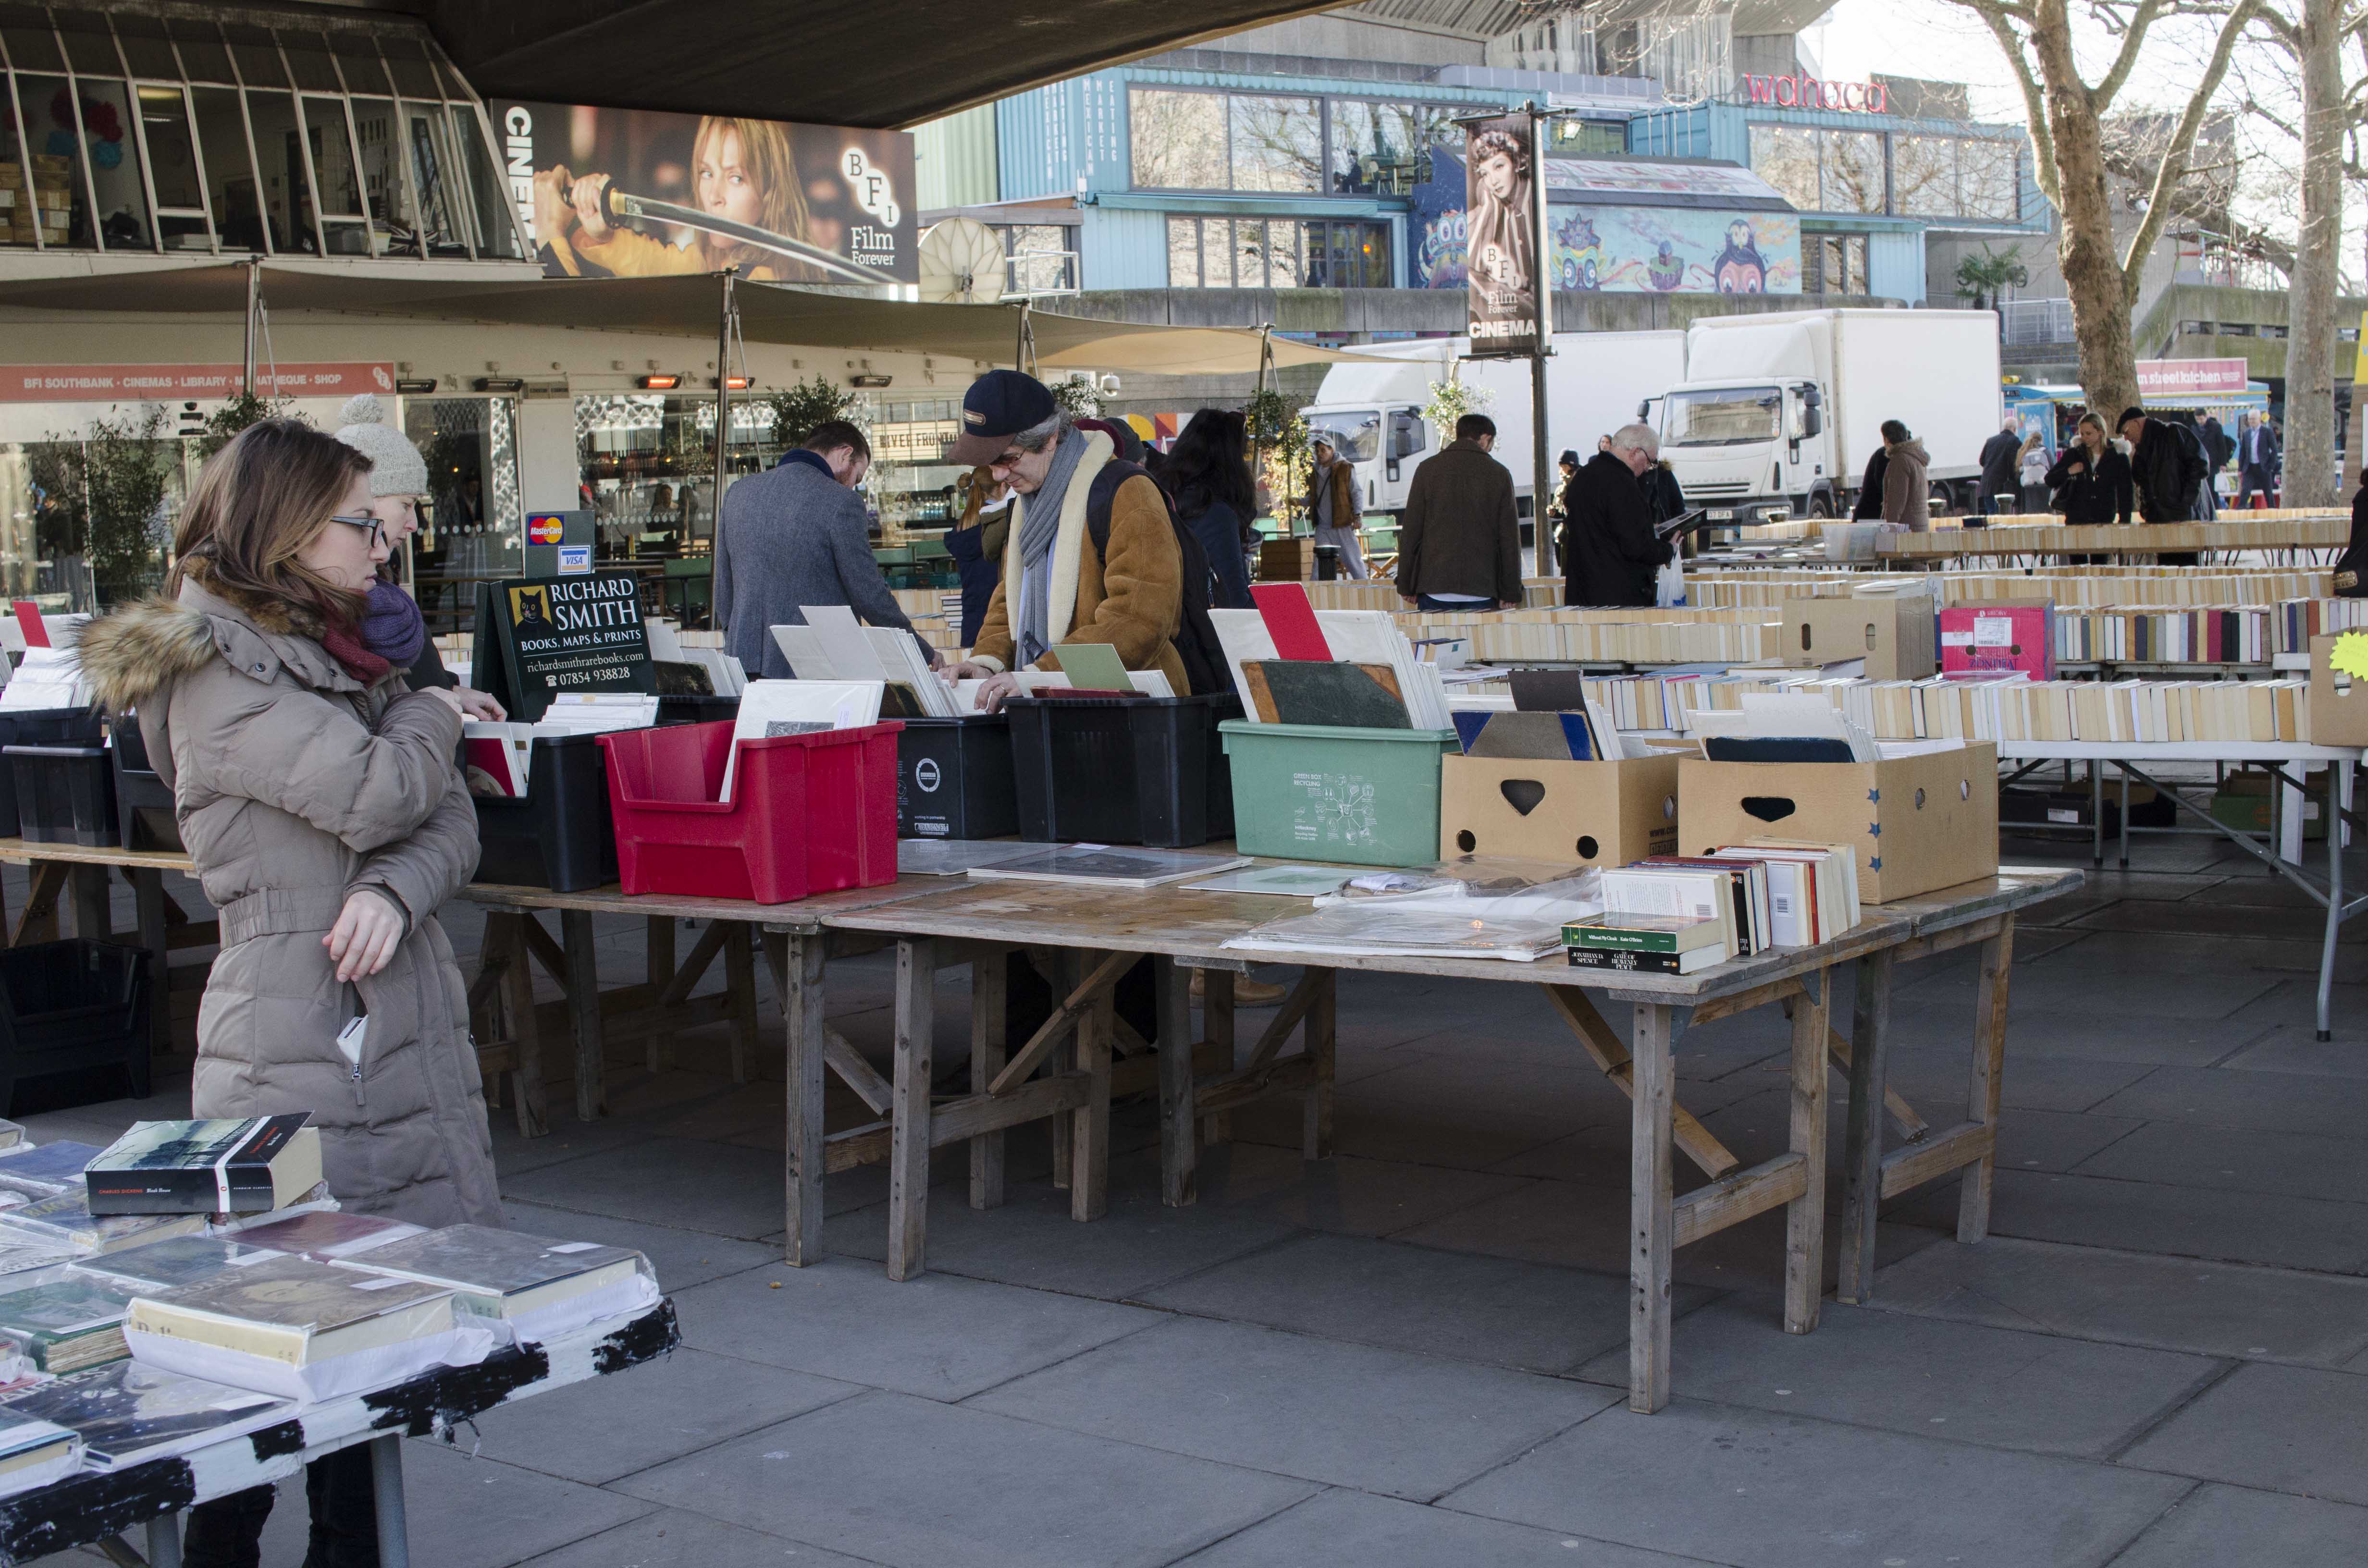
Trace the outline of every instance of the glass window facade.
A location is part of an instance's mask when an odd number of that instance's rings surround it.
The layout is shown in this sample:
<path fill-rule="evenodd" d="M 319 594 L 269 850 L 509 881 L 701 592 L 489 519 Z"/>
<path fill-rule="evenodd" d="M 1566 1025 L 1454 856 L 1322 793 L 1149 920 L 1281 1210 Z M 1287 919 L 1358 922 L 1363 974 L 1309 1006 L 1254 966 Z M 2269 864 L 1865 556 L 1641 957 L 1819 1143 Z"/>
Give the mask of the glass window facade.
<path fill-rule="evenodd" d="M 1391 288 L 1388 224 L 1370 222 L 1172 216 L 1168 220 L 1169 287 L 1182 288 Z"/>
<path fill-rule="evenodd" d="M 2021 222 L 2019 141 L 1826 129 L 1759 121 L 1750 126 L 1751 167 L 1802 210 L 1962 219 L 1997 222 Z"/>
<path fill-rule="evenodd" d="M 1453 117 L 1486 110 L 1424 103 L 1247 94 L 1138 86 L 1129 89 L 1132 183 L 1136 188 L 1247 191 L 1347 195 L 1405 195 L 1429 176 L 1428 152 L 1439 140 L 1462 137 Z M 1614 151 L 1625 151 L 1624 127 L 1613 127 L 1621 133 Z"/>
<path fill-rule="evenodd" d="M 73 13 L 0 5 L 0 244 L 34 248 L 514 258 L 522 253 L 499 170 L 484 142 L 478 107 L 464 85 L 438 67 L 417 33 L 222 22 L 191 14 Z"/>
<path fill-rule="evenodd" d="M 1872 293 L 1868 271 L 1869 236 L 1862 234 L 1808 233 L 1803 236 L 1805 292 L 1863 295 Z"/>

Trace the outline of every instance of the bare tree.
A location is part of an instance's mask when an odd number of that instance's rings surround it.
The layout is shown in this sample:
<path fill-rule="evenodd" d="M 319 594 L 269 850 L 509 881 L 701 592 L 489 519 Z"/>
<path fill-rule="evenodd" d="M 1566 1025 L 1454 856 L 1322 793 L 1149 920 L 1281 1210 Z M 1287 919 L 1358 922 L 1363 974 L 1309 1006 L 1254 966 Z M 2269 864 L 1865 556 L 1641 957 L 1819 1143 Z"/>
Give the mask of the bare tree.
<path fill-rule="evenodd" d="M 2072 36 L 2073 0 L 1955 0 L 1986 23 L 2009 62 L 2025 99 L 2038 184 L 2062 218 L 2058 257 L 2071 304 L 2084 392 L 2091 408 L 2117 411 L 2138 401 L 2131 318 L 2142 279 L 2145 258 L 2161 235 L 2187 168 L 2195 136 L 2226 73 L 2233 50 L 2260 1 L 2238 0 L 2221 17 L 2215 44 L 2198 84 L 2165 140 L 2143 218 L 2124 251 L 2116 252 L 2101 120 L 2135 70 L 2149 31 L 2167 16 L 2198 14 L 2211 0 L 2083 0 L 2079 13 L 2120 39 L 2116 55 L 2104 75 L 2092 85 L 2080 73 Z"/>

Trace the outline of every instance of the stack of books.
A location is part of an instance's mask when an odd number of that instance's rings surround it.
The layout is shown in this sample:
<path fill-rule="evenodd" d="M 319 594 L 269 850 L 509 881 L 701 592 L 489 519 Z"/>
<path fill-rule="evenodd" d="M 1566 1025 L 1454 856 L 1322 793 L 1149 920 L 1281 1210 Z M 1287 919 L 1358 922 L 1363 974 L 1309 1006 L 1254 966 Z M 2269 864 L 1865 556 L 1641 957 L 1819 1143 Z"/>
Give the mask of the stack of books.
<path fill-rule="evenodd" d="M 1688 975 L 1716 964 L 1774 949 L 1814 946 L 1852 927 L 1860 917 L 1853 847 L 1758 837 L 1702 857 L 1655 857 L 1601 873 L 1603 914 L 1564 926 L 1566 960 L 1575 968 Z"/>
<path fill-rule="evenodd" d="M 648 1262 L 636 1251 L 582 1242 L 558 1242 L 520 1233 L 461 1224 L 406 1238 L 344 1261 L 336 1266 L 451 1290 L 459 1314 L 494 1327 L 507 1340 L 543 1341 L 603 1318 L 618 1317 L 655 1305 L 658 1294 Z"/>
<path fill-rule="evenodd" d="M 387 1276 L 366 1274 L 302 1257 L 281 1256 L 223 1271 L 199 1283 L 131 1300 L 123 1334 L 136 1359 L 165 1369 L 293 1398 L 319 1401 L 391 1385 L 442 1365 L 456 1349 L 453 1290 Z"/>

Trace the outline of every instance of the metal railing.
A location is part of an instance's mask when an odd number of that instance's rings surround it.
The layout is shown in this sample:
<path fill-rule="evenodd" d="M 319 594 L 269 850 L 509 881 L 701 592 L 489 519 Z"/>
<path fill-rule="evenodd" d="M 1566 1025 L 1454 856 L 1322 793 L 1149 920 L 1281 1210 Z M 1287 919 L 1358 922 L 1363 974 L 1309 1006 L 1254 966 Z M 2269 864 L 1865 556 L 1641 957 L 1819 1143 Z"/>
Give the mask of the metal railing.
<path fill-rule="evenodd" d="M 2004 342 L 2009 346 L 2067 343 L 2075 339 L 2069 299 L 2044 299 L 2004 301 L 1999 307 Z"/>

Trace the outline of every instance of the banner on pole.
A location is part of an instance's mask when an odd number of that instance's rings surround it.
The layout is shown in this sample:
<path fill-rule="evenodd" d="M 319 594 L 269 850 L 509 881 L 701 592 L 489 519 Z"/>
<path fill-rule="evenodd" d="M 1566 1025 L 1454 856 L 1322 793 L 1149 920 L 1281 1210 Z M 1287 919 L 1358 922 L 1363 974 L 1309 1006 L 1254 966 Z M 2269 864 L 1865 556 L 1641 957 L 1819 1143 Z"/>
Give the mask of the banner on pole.
<path fill-rule="evenodd" d="M 1468 331 L 1471 355 L 1475 358 L 1527 357 L 1537 350 L 1541 278 L 1533 115 L 1522 112 L 1466 122 Z"/>

